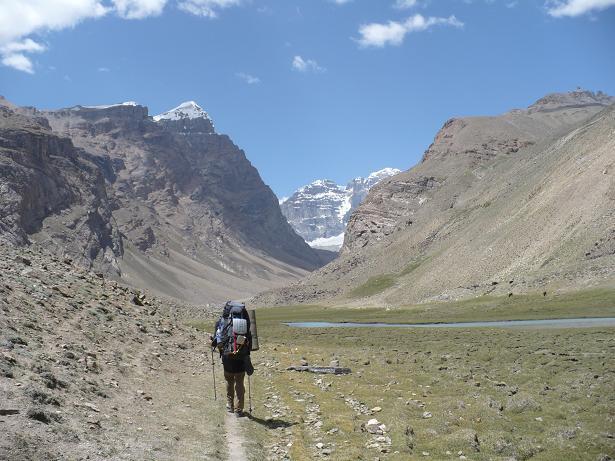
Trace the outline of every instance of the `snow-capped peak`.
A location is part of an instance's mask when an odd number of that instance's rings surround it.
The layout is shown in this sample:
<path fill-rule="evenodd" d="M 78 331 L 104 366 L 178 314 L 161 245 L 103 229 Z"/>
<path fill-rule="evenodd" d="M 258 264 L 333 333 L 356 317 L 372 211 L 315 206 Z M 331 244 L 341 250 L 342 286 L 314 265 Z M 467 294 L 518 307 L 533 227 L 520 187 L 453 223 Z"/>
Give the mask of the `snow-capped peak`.
<path fill-rule="evenodd" d="M 334 181 L 326 179 L 316 180 L 296 190 L 290 197 L 280 200 L 280 205 L 282 212 L 296 232 L 312 247 L 330 249 L 339 249 L 343 243 L 344 231 L 353 209 L 361 203 L 372 186 L 384 179 L 401 171 L 394 168 L 385 168 L 370 174 L 367 178 L 360 177 L 353 179 L 346 186 L 338 185 Z"/>
<path fill-rule="evenodd" d="M 368 181 L 370 180 L 377 179 L 381 179 L 389 177 L 397 174 L 401 172 L 401 170 L 394 168 L 383 168 L 383 169 L 373 172 L 368 176 Z"/>
<path fill-rule="evenodd" d="M 192 119 L 203 118 L 211 121 L 211 119 L 205 110 L 204 110 L 194 101 L 187 101 L 168 111 L 153 117 L 154 121 L 165 120 L 173 120 Z"/>
<path fill-rule="evenodd" d="M 138 104 L 137 102 L 133 101 L 127 101 L 121 103 L 106 105 L 85 106 L 81 106 L 81 107 L 91 109 L 105 109 L 113 107 L 124 106 L 137 106 Z"/>

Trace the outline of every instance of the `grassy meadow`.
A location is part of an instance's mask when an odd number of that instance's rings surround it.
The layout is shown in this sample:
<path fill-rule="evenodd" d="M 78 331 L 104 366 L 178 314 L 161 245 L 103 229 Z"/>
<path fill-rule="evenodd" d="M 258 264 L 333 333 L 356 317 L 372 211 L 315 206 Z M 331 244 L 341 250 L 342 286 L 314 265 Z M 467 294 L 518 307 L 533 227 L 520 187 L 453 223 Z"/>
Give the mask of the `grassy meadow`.
<path fill-rule="evenodd" d="M 341 309 L 312 306 L 258 309 L 257 314 L 261 350 L 252 354 L 257 371 L 252 380 L 254 418 L 245 423 L 247 437 L 257 441 L 253 459 L 413 460 L 417 459 L 520 460 L 598 460 L 603 455 L 615 455 L 615 328 L 560 328 L 388 329 L 351 328 L 298 329 L 283 325 L 284 321 L 344 321 L 429 322 L 570 317 L 615 316 L 615 293 L 602 290 L 549 298 L 538 296 L 481 299 L 456 303 L 407 306 L 396 309 Z M 315 365 L 327 365 L 334 359 L 353 370 L 350 375 L 333 376 L 287 371 L 288 366 L 299 363 L 302 358 Z M 364 426 L 373 417 L 386 426 L 372 435 Z"/>

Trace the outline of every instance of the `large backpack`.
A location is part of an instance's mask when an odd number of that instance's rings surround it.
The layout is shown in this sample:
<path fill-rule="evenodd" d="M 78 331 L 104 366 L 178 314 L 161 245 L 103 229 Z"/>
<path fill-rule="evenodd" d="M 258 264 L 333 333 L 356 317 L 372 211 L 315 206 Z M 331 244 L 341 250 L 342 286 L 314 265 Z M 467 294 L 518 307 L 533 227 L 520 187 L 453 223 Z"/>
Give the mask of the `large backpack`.
<path fill-rule="evenodd" d="M 221 353 L 223 357 L 231 359 L 244 359 L 250 352 L 251 345 L 250 320 L 244 303 L 234 301 L 230 301 L 225 304 L 222 317 L 219 321 L 218 336 L 218 343 L 221 347 Z"/>

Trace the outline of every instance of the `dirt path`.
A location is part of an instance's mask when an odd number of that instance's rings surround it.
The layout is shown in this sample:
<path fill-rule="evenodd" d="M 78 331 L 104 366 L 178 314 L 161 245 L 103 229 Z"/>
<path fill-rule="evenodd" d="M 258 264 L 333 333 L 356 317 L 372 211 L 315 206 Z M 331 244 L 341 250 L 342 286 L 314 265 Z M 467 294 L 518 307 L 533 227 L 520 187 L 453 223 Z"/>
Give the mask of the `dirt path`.
<path fill-rule="evenodd" d="M 241 419 L 234 415 L 227 412 L 225 417 L 226 441 L 229 461 L 246 461 L 248 458 L 245 448 L 246 442 L 243 431 Z"/>

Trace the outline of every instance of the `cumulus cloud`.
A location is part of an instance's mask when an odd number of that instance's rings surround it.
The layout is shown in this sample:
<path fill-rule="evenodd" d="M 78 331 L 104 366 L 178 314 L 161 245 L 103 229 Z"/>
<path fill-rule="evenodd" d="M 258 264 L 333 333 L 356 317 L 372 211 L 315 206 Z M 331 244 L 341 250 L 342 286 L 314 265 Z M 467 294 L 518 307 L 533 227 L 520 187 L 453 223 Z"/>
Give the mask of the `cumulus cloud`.
<path fill-rule="evenodd" d="M 246 83 L 250 85 L 257 84 L 261 82 L 261 80 L 257 77 L 246 73 L 241 72 L 235 73 L 237 74 L 235 75 Z"/>
<path fill-rule="evenodd" d="M 180 0 L 178 3 L 179 8 L 184 11 L 192 14 L 205 17 L 214 18 L 219 14 L 217 10 L 240 5 L 244 0 Z"/>
<path fill-rule="evenodd" d="M 27 73 L 34 73 L 34 67 L 31 59 L 28 54 L 41 52 L 45 50 L 44 46 L 27 37 L 32 34 L 71 27 L 86 19 L 100 17 L 106 14 L 110 9 L 97 0 L 4 0 L 0 8 L 0 55 L 2 64 Z"/>
<path fill-rule="evenodd" d="M 550 15 L 554 17 L 562 17 L 566 16 L 571 17 L 579 16 L 590 12 L 603 10 L 613 6 L 615 6 L 615 0 L 555 0 L 547 2 L 547 10 Z"/>
<path fill-rule="evenodd" d="M 126 19 L 142 19 L 151 16 L 156 16 L 161 14 L 168 0 L 112 0 L 116 11 L 119 16 Z"/>
<path fill-rule="evenodd" d="M 309 59 L 305 59 L 299 55 L 295 55 L 293 59 L 292 64 L 292 68 L 297 71 L 302 72 L 315 72 L 319 73 L 324 72 L 327 70 L 325 68 L 320 66 L 315 60 Z"/>
<path fill-rule="evenodd" d="M 23 54 L 18 53 L 18 54 L 3 55 L 1 61 L 3 65 L 28 73 L 34 74 L 32 61 Z"/>
<path fill-rule="evenodd" d="M 416 14 L 403 21 L 405 22 L 390 21 L 386 23 L 373 23 L 361 25 L 359 28 L 360 37 L 356 41 L 363 47 L 383 47 L 387 45 L 393 45 L 397 46 L 403 43 L 405 37 L 408 33 L 424 31 L 436 25 L 446 25 L 461 28 L 464 24 L 453 15 L 446 18 L 442 17 L 425 17 L 420 14 Z"/>
<path fill-rule="evenodd" d="M 17 70 L 32 74 L 34 73 L 33 64 L 30 58 L 23 53 L 38 53 L 45 50 L 44 46 L 30 39 L 26 39 L 22 41 L 11 41 L 0 46 L 0 61 L 4 66 L 11 67 Z"/>
<path fill-rule="evenodd" d="M 34 66 L 30 54 L 44 51 L 46 47 L 32 39 L 34 35 L 76 26 L 85 20 L 99 18 L 108 14 L 115 14 L 124 19 L 140 19 L 161 14 L 169 0 L 0 0 L 0 61 L 3 65 L 28 73 L 34 73 Z M 176 0 L 179 8 L 189 13 L 209 17 L 216 17 L 219 9 L 240 5 L 245 0 Z"/>

